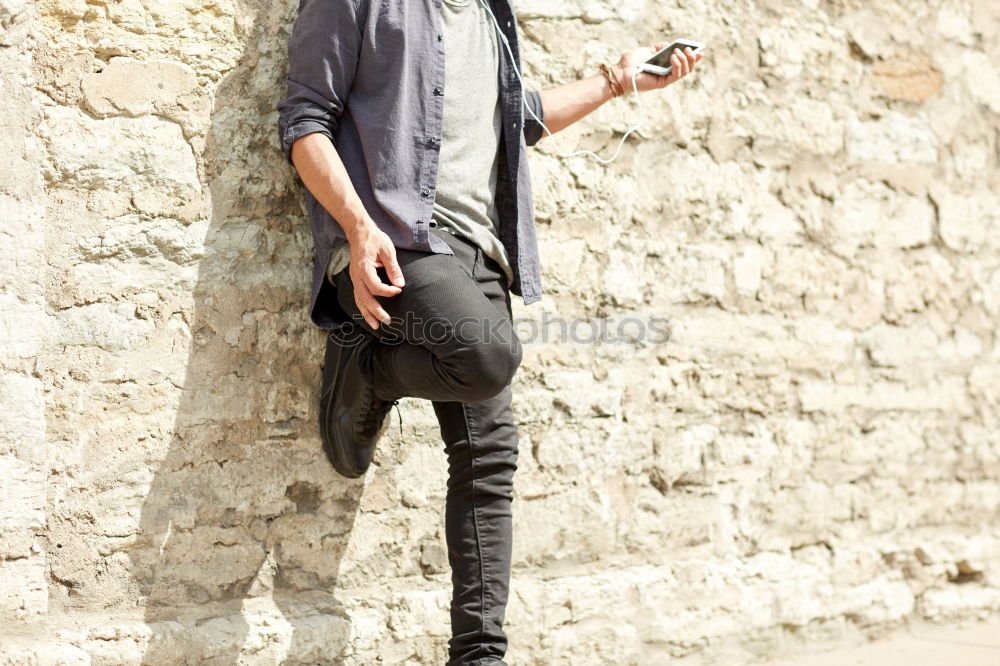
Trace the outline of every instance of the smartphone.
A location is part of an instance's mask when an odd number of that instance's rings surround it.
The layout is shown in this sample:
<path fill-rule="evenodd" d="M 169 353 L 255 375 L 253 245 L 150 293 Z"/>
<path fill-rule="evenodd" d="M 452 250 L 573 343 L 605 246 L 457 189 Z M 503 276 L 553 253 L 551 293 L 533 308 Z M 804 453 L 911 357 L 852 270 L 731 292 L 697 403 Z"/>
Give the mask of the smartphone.
<path fill-rule="evenodd" d="M 642 71 L 658 75 L 669 75 L 672 70 L 671 57 L 674 51 L 679 50 L 683 56 L 684 49 L 690 47 L 695 55 L 704 50 L 706 44 L 686 39 L 678 39 L 656 53 L 643 63 L 641 67 Z"/>

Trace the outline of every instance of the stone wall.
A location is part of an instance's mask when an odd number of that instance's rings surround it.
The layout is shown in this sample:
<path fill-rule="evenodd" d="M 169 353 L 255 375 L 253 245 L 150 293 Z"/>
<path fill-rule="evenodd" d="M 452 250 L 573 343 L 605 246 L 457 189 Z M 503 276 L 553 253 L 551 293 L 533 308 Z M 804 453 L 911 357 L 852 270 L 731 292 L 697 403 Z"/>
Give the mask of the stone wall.
<path fill-rule="evenodd" d="M 529 339 L 515 389 L 522 439 L 515 505 L 515 574 L 508 620 L 512 665 L 729 664 L 872 635 L 913 620 L 950 621 L 1000 612 L 1000 68 L 1000 6 L 992 0 L 769 0 L 707 3 L 592 0 L 544 0 L 519 6 L 527 80 L 535 88 L 571 81 L 632 46 L 675 34 L 705 39 L 711 46 L 697 74 L 674 88 L 643 96 L 647 123 L 612 165 L 557 155 L 575 146 L 609 152 L 638 112 L 632 101 L 616 100 L 531 152 L 547 295 L 515 315 L 599 321 L 667 317 L 670 341 L 605 344 Z M 406 400 L 366 480 L 338 479 L 321 455 L 315 420 L 323 337 L 306 316 L 312 247 L 295 175 L 278 151 L 274 105 L 284 94 L 286 44 L 297 3 L 256 0 L 0 0 L 2 279 L 0 498 L 0 664 L 442 664 L 446 650 L 449 574 L 443 540 L 445 460 L 429 404 Z"/>

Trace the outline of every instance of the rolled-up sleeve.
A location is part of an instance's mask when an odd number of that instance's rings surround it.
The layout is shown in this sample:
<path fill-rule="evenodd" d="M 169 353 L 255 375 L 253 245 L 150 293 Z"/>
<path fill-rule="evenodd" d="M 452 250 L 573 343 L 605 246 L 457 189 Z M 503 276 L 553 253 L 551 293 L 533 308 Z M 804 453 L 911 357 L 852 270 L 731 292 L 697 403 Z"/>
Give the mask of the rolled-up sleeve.
<path fill-rule="evenodd" d="M 299 11 L 288 42 L 288 59 L 287 96 L 277 104 L 279 137 L 286 160 L 291 164 L 291 146 L 298 138 L 319 131 L 333 142 L 341 113 L 355 74 L 361 42 L 360 0 L 300 0 Z"/>
<path fill-rule="evenodd" d="M 540 96 L 537 90 L 528 90 L 524 92 L 527 105 L 531 112 L 525 114 L 523 130 L 526 145 L 531 146 L 538 142 L 543 135 L 544 112 Z"/>

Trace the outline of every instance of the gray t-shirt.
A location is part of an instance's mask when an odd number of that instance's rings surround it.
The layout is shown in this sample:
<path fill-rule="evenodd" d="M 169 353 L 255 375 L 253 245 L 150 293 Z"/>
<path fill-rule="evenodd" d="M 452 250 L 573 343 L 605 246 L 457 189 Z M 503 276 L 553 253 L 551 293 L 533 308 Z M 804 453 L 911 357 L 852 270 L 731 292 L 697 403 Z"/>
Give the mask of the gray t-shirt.
<path fill-rule="evenodd" d="M 441 19 L 445 48 L 445 76 L 442 130 L 437 186 L 431 221 L 470 240 L 503 268 L 509 284 L 513 281 L 513 272 L 503 246 L 496 233 L 498 217 L 495 200 L 502 117 L 499 102 L 499 71 L 501 50 L 491 18 L 478 0 L 441 0 Z M 345 245 L 331 251 L 327 274 L 330 278 L 349 264 L 349 246 Z"/>

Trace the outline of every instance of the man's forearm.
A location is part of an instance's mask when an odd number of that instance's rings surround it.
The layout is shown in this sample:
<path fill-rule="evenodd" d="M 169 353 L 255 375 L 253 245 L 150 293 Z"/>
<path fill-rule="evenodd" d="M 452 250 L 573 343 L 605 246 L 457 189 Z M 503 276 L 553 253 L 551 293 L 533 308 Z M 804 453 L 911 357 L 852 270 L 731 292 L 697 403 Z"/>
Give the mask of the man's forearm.
<path fill-rule="evenodd" d="M 543 106 L 545 123 L 551 132 L 555 133 L 569 126 L 593 111 L 614 96 L 609 83 L 602 73 L 594 76 L 582 79 L 560 86 L 539 91 L 539 95 Z M 614 72 L 621 78 L 620 73 Z"/>
<path fill-rule="evenodd" d="M 349 240 L 354 237 L 359 230 L 371 223 L 371 219 L 365 209 L 335 148 L 327 136 L 318 132 L 305 135 L 296 141 L 291 147 L 291 159 L 305 187 L 341 226 Z"/>

